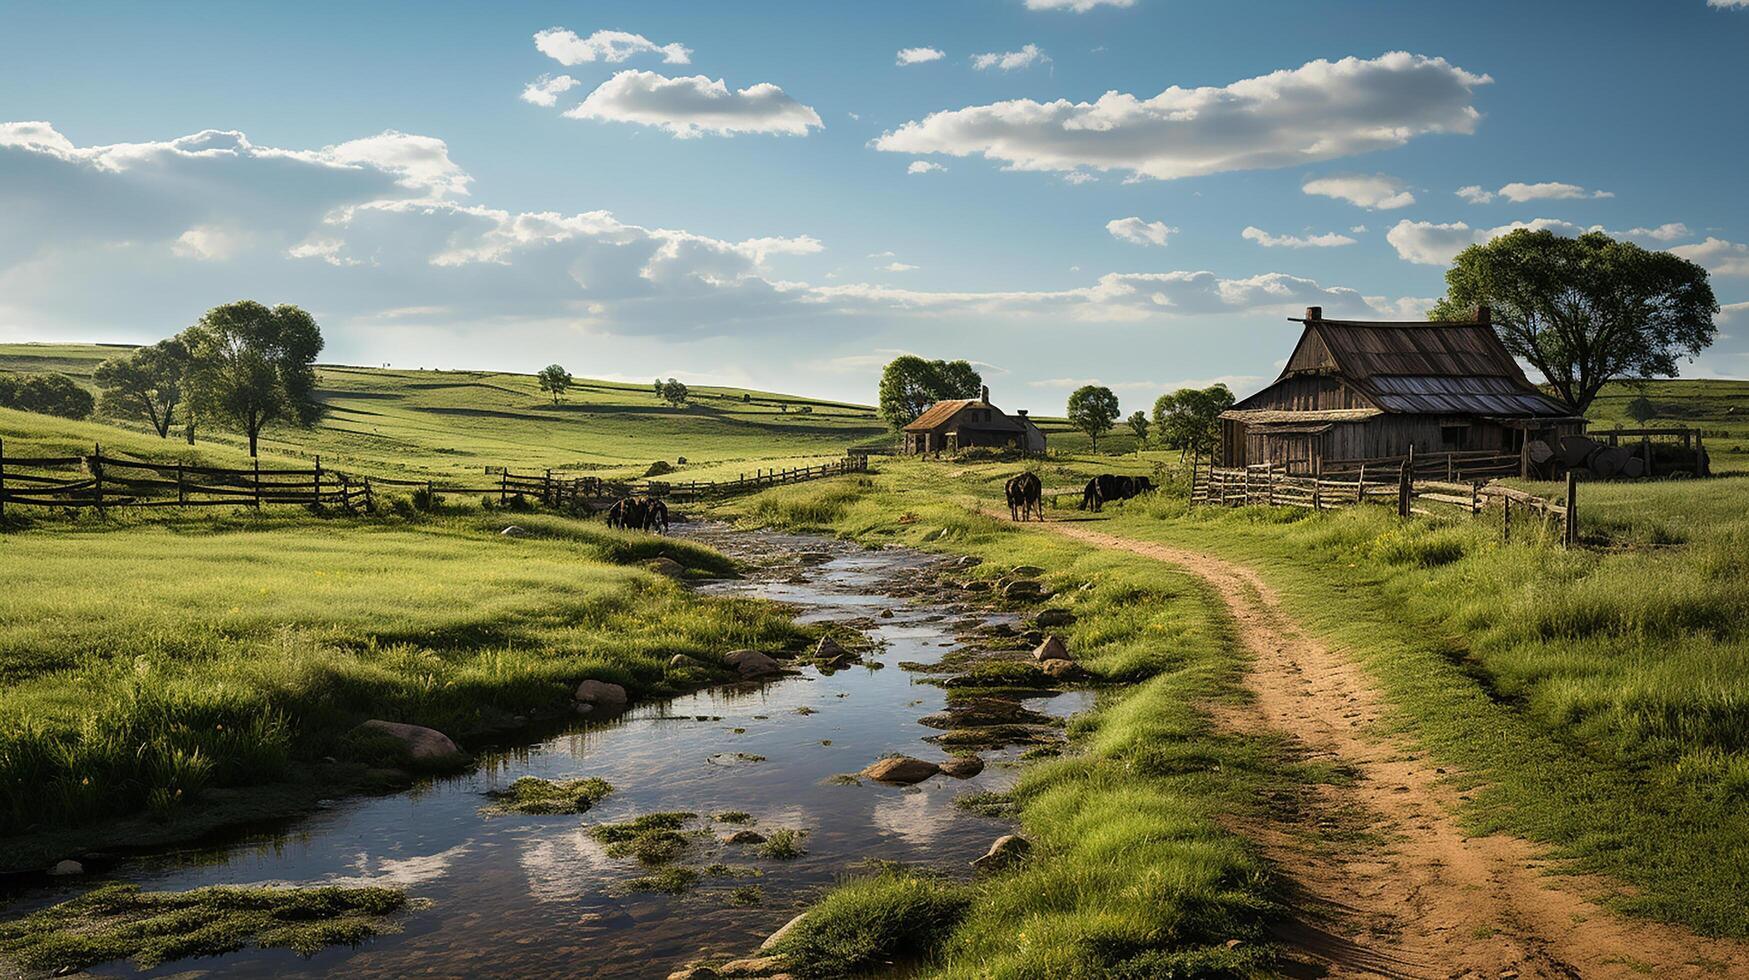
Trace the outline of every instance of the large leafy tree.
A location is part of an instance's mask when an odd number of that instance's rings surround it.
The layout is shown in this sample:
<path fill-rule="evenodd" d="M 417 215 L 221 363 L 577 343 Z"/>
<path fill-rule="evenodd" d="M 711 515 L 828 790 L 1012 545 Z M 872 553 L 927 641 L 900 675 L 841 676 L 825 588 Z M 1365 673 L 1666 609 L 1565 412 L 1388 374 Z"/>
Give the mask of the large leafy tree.
<path fill-rule="evenodd" d="M 880 381 L 878 399 L 880 416 L 896 429 L 909 424 L 937 401 L 978 397 L 982 384 L 981 376 L 967 360 L 929 360 L 913 355 L 902 355 L 886 365 Z"/>
<path fill-rule="evenodd" d="M 250 455 L 256 456 L 259 432 L 266 424 L 282 421 L 306 425 L 318 418 L 321 408 L 312 398 L 315 381 L 314 361 L 324 345 L 318 325 L 308 312 L 290 304 L 270 308 L 258 302 L 245 300 L 213 308 L 184 334 L 192 356 L 193 400 L 203 414 L 227 419 L 248 435 Z"/>
<path fill-rule="evenodd" d="M 539 371 L 536 377 L 541 390 L 550 394 L 556 407 L 559 403 L 562 395 L 572 386 L 573 376 L 562 366 L 555 363 L 547 366 Z"/>
<path fill-rule="evenodd" d="M 1090 436 L 1094 448 L 1096 449 L 1099 437 L 1113 427 L 1119 416 L 1120 409 L 1118 398 L 1109 388 L 1095 385 L 1085 385 L 1071 394 L 1067 403 L 1066 414 L 1070 423 Z"/>
<path fill-rule="evenodd" d="M 105 360 L 96 368 L 93 377 L 102 391 L 101 406 L 105 414 L 118 417 L 145 417 L 161 438 L 167 438 L 190 366 L 190 355 L 186 345 L 179 336 L 137 349 L 128 354 Z"/>
<path fill-rule="evenodd" d="M 1487 243 L 1466 247 L 1446 275 L 1447 293 L 1429 314 L 1433 320 L 1465 320 L 1477 305 L 1490 306 L 1494 327 L 1507 350 L 1536 368 L 1575 414 L 1582 414 L 1609 380 L 1677 376 L 1679 358 L 1696 354 L 1713 342 L 1718 305 L 1704 269 L 1689 260 L 1591 232 L 1572 239 L 1546 230 L 1520 229 Z"/>
<path fill-rule="evenodd" d="M 1234 396 L 1224 384 L 1216 384 L 1204 389 L 1185 388 L 1160 396 L 1153 408 L 1153 421 L 1159 439 L 1165 446 L 1181 448 L 1181 456 L 1187 453 L 1199 455 L 1215 445 L 1219 438 L 1219 415 L 1234 404 Z"/>

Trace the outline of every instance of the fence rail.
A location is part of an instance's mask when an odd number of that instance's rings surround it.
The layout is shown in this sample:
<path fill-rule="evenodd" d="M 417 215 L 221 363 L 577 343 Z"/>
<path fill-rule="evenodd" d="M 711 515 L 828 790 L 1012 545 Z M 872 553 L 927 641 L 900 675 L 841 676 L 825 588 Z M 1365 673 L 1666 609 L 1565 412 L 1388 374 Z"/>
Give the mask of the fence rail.
<path fill-rule="evenodd" d="M 1190 502 L 1226 506 L 1264 505 L 1294 507 L 1320 511 L 1374 502 L 1392 504 L 1401 516 L 1461 513 L 1475 518 L 1498 508 L 1503 535 L 1510 539 L 1515 507 L 1524 517 L 1535 518 L 1545 526 L 1553 519 L 1561 520 L 1561 543 L 1570 548 L 1577 540 L 1576 480 L 1572 472 L 1567 475 L 1564 501 L 1556 502 L 1491 481 L 1421 479 L 1407 460 L 1394 466 L 1360 467 L 1340 474 L 1292 475 L 1268 463 L 1239 468 L 1203 467 L 1193 462 Z"/>
<path fill-rule="evenodd" d="M 850 456 L 841 461 L 797 468 L 760 469 L 731 481 L 618 481 L 546 471 L 517 473 L 503 466 L 477 480 L 413 480 L 352 474 L 324 467 L 318 455 L 310 468 L 225 468 L 121 458 L 105 454 L 98 444 L 88 456 L 8 457 L 0 440 L 0 518 L 9 505 L 73 508 L 225 506 L 282 504 L 336 506 L 349 511 L 374 509 L 377 487 L 423 489 L 428 495 L 465 494 L 495 495 L 501 503 L 532 498 L 549 507 L 595 511 L 624 496 L 654 496 L 677 500 L 725 498 L 778 485 L 868 471 L 868 457 Z"/>

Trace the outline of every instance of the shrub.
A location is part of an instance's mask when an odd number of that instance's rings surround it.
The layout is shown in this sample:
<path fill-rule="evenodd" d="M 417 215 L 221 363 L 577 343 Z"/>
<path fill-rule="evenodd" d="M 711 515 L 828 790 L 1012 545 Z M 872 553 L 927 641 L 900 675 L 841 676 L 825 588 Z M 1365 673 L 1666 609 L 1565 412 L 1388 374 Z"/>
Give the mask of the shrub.
<path fill-rule="evenodd" d="M 84 419 L 91 415 L 94 407 L 94 397 L 63 374 L 18 376 L 0 375 L 0 407 L 4 407 L 74 419 Z"/>
<path fill-rule="evenodd" d="M 674 471 L 674 467 L 664 460 L 657 460 L 650 465 L 643 474 L 646 478 L 666 475 Z"/>
<path fill-rule="evenodd" d="M 411 496 L 412 507 L 418 511 L 429 512 L 435 511 L 442 504 L 442 496 L 434 491 L 426 487 L 421 487 L 414 490 Z"/>
<path fill-rule="evenodd" d="M 947 938 L 964 914 L 970 901 L 965 886 L 892 872 L 842 885 L 814 907 L 777 949 L 788 958 L 796 975 L 807 977 L 857 975 L 883 966 L 898 956 L 926 954 Z"/>

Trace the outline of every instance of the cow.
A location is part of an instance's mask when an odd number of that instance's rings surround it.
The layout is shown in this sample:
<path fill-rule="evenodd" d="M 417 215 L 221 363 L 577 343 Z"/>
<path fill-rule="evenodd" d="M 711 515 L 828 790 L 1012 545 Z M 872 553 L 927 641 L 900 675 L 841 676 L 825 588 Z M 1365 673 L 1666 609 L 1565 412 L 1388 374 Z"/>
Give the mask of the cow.
<path fill-rule="evenodd" d="M 1154 490 L 1151 478 L 1102 474 L 1089 480 L 1084 489 L 1080 509 L 1101 511 L 1105 502 L 1126 500 Z"/>
<path fill-rule="evenodd" d="M 634 497 L 625 497 L 613 504 L 608 511 L 607 522 L 610 527 L 629 529 L 643 529 L 646 521 L 646 505 Z"/>
<path fill-rule="evenodd" d="M 644 530 L 660 533 L 667 533 L 669 526 L 668 511 L 664 501 L 657 497 L 647 497 L 644 503 L 645 515 L 643 525 Z"/>
<path fill-rule="evenodd" d="M 1029 512 L 1036 512 L 1039 521 L 1044 521 L 1041 502 L 1042 490 L 1042 483 L 1036 474 L 1025 472 L 1007 481 L 1005 485 L 1005 496 L 1010 507 L 1012 520 L 1023 521 L 1027 519 Z"/>

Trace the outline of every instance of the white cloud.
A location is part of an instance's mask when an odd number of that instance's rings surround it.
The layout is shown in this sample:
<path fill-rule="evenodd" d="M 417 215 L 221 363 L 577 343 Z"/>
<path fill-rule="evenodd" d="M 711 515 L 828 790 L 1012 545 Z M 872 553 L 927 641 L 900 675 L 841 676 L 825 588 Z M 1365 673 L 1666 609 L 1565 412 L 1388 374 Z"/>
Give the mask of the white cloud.
<path fill-rule="evenodd" d="M 1749 318 L 1749 301 L 1729 304 L 1722 304 L 1719 314 L 1715 315 L 1715 323 L 1722 325 L 1739 317 Z M 1749 357 L 1749 352 L 1744 355 Z"/>
<path fill-rule="evenodd" d="M 1092 174 L 1082 171 L 1071 171 L 1062 175 L 1062 180 L 1067 183 L 1078 186 L 1084 184 L 1097 181 L 1098 177 Z"/>
<path fill-rule="evenodd" d="M 1086 13 L 1100 6 L 1110 6 L 1124 9 L 1133 5 L 1136 0 L 1025 0 L 1025 7 L 1032 10 L 1067 10 L 1077 13 Z"/>
<path fill-rule="evenodd" d="M 1242 238 L 1256 242 L 1263 247 L 1312 248 L 1337 247 L 1356 244 L 1356 239 L 1337 233 L 1329 233 L 1308 236 L 1274 235 L 1254 226 L 1248 226 L 1242 232 Z"/>
<path fill-rule="evenodd" d="M 1749 276 L 1749 244 L 1736 243 L 1710 236 L 1701 243 L 1679 246 L 1668 249 L 1672 253 L 1700 264 L 1715 276 Z"/>
<path fill-rule="evenodd" d="M 939 60 L 945 57 L 945 52 L 931 47 L 913 47 L 899 50 L 896 55 L 896 64 L 902 66 L 914 65 Z"/>
<path fill-rule="evenodd" d="M 1371 60 L 1320 61 L 1219 87 L 1169 88 L 1150 99 L 1112 90 L 1093 102 L 1015 100 L 934 113 L 881 135 L 874 144 L 880 150 L 917 154 L 980 155 L 1005 162 L 1010 169 L 1035 171 L 1124 170 L 1141 177 L 1168 179 L 1229 171 L 1298 165 L 1399 146 L 1424 133 L 1472 133 L 1481 115 L 1470 103 L 1476 87 L 1492 82 L 1488 76 L 1473 74 L 1439 59 L 1396 51 Z"/>
<path fill-rule="evenodd" d="M 1496 195 L 1494 192 L 1485 189 L 1478 185 L 1468 185 L 1458 189 L 1455 194 L 1470 204 L 1484 204 L 1493 201 Z"/>
<path fill-rule="evenodd" d="M 559 95 L 579 84 L 576 79 L 568 75 L 555 76 L 543 75 L 535 81 L 528 84 L 520 95 L 520 100 L 542 107 L 553 107 L 556 103 Z"/>
<path fill-rule="evenodd" d="M 1413 205 L 1416 199 L 1401 180 L 1384 174 L 1363 175 L 1349 174 L 1310 179 L 1302 185 L 1302 192 L 1309 195 L 1325 196 L 1344 201 L 1362 208 L 1377 210 L 1391 210 Z"/>
<path fill-rule="evenodd" d="M 565 66 L 595 62 L 622 63 L 639 54 L 660 53 L 665 64 L 689 64 L 691 50 L 678 43 L 658 45 L 642 35 L 614 30 L 598 30 L 585 39 L 568 29 L 553 28 L 537 32 L 533 37 L 537 49 Z"/>
<path fill-rule="evenodd" d="M 1635 227 L 1622 232 L 1609 232 L 1615 237 L 1644 238 L 1659 242 L 1667 242 L 1690 236 L 1690 229 L 1682 222 L 1670 222 L 1652 228 L 1642 227 Z"/>
<path fill-rule="evenodd" d="M 919 175 L 937 172 L 946 171 L 946 166 L 930 161 L 913 161 L 908 166 L 906 172 L 910 175 Z"/>
<path fill-rule="evenodd" d="M 730 135 L 740 133 L 766 133 L 800 135 L 824 125 L 815 110 L 794 100 L 775 84 L 761 83 L 731 92 L 722 79 L 712 80 L 702 75 L 670 78 L 654 72 L 626 70 L 617 73 L 564 115 L 569 117 L 631 123 L 658 127 L 684 139 L 707 133 Z"/>
<path fill-rule="evenodd" d="M 1108 221 L 1105 227 L 1109 234 L 1118 239 L 1139 245 L 1167 246 L 1169 236 L 1178 232 L 1177 228 L 1168 226 L 1162 221 L 1145 222 L 1139 217 L 1131 217 Z"/>
<path fill-rule="evenodd" d="M 884 271 L 893 272 L 902 272 L 916 270 L 918 266 L 895 261 L 881 267 Z"/>
<path fill-rule="evenodd" d="M 1478 185 L 1470 185 L 1460 188 L 1455 192 L 1459 197 L 1472 204 L 1487 204 L 1500 197 L 1517 204 L 1537 200 L 1605 199 L 1615 197 L 1614 192 L 1589 190 L 1581 186 L 1563 182 L 1541 182 L 1535 183 L 1513 182 L 1504 185 L 1496 191 L 1489 191 Z"/>
<path fill-rule="evenodd" d="M 179 236 L 174 247 L 178 254 L 206 261 L 223 261 L 232 258 L 247 246 L 249 237 L 246 232 L 215 225 L 203 225 L 190 228 Z"/>
<path fill-rule="evenodd" d="M 1448 265 L 1464 247 L 1487 242 L 1517 229 L 1546 230 L 1570 236 L 1579 234 L 1586 230 L 1568 222 L 1555 219 L 1539 218 L 1528 222 L 1516 222 L 1488 229 L 1474 228 L 1461 221 L 1447 224 L 1402 220 L 1387 233 L 1387 239 L 1403 260 L 1419 264 Z"/>
<path fill-rule="evenodd" d="M 1350 234 L 1362 234 L 1368 232 L 1368 227 L 1364 224 L 1352 226 L 1350 229 Z"/>
<path fill-rule="evenodd" d="M 1749 0 L 1708 0 L 1708 6 L 1721 9 L 1749 9 Z"/>
<path fill-rule="evenodd" d="M 1010 71 L 1022 69 L 1051 60 L 1034 44 L 1028 43 L 1019 51 L 982 53 L 973 55 L 971 59 L 973 67 L 978 70 L 988 70 L 994 68 L 1004 71 Z"/>

